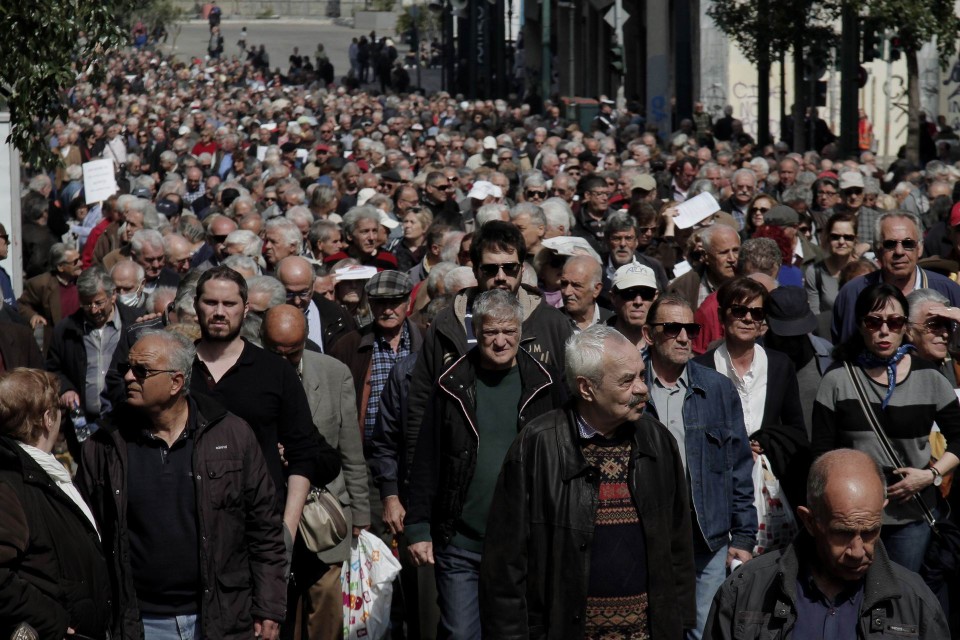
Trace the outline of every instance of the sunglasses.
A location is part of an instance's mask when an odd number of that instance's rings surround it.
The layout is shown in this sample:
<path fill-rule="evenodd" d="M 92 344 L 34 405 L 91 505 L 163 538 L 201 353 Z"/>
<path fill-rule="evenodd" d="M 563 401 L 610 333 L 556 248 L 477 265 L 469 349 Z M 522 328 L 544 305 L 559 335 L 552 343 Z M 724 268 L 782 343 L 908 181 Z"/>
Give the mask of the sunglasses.
<path fill-rule="evenodd" d="M 614 291 L 622 300 L 631 301 L 640 296 L 642 300 L 648 302 L 653 300 L 656 296 L 657 290 L 653 288 L 641 286 L 637 286 L 621 290 L 614 287 Z"/>
<path fill-rule="evenodd" d="M 897 333 L 903 330 L 907 322 L 907 318 L 901 315 L 890 316 L 885 318 L 880 316 L 867 315 L 861 321 L 865 329 L 871 332 L 875 332 L 880 330 L 885 323 L 891 332 Z"/>
<path fill-rule="evenodd" d="M 691 340 L 696 339 L 702 328 L 700 324 L 696 323 L 661 322 L 650 323 L 650 327 L 662 327 L 662 331 L 664 336 L 671 339 L 679 337 L 680 334 L 685 331 L 687 336 Z"/>
<path fill-rule="evenodd" d="M 547 196 L 545 191 L 538 191 L 528 190 L 524 192 L 526 199 L 532 199 L 536 198 L 539 199 L 543 199 Z"/>
<path fill-rule="evenodd" d="M 882 249 L 885 251 L 892 251 L 896 250 L 897 246 L 901 245 L 904 251 L 912 251 L 916 250 L 918 246 L 918 242 L 913 239 L 907 238 L 902 240 L 884 240 L 881 244 Z"/>
<path fill-rule="evenodd" d="M 935 334 L 952 333 L 956 330 L 957 323 L 947 318 L 939 317 L 933 317 L 922 323 L 916 323 L 918 326 L 923 327 L 924 331 Z"/>
<path fill-rule="evenodd" d="M 522 269 L 522 265 L 517 262 L 509 262 L 511 263 L 489 264 L 483 264 L 479 267 L 483 275 L 488 278 L 497 276 L 501 269 L 507 277 L 517 277 Z"/>
<path fill-rule="evenodd" d="M 769 211 L 770 209 L 769 207 L 763 208 L 765 207 L 751 207 L 749 210 L 750 213 L 765 213 Z"/>
<path fill-rule="evenodd" d="M 849 189 L 844 189 L 841 193 L 845 196 L 854 195 L 858 195 L 863 194 L 864 190 L 860 188 L 851 188 Z"/>
<path fill-rule="evenodd" d="M 176 370 L 158 369 L 151 369 L 141 364 L 131 364 L 128 362 L 122 362 L 117 365 L 118 372 L 122 378 L 126 376 L 127 372 L 131 372 L 136 380 L 141 383 L 148 378 L 163 373 L 176 373 Z"/>
<path fill-rule="evenodd" d="M 221 244 L 225 242 L 227 238 L 227 235 L 212 235 L 211 238 L 215 244 Z"/>
<path fill-rule="evenodd" d="M 844 234 L 830 233 L 829 237 L 832 242 L 836 242 L 843 241 L 850 243 L 854 242 L 856 240 L 856 236 L 851 234 Z"/>
<path fill-rule="evenodd" d="M 765 321 L 765 310 L 761 307 L 748 307 L 744 305 L 735 304 L 730 306 L 728 310 L 733 318 L 743 320 L 749 314 L 752 320 L 759 323 Z"/>
<path fill-rule="evenodd" d="M 298 291 L 286 291 L 286 300 L 291 301 L 295 299 L 299 299 L 303 300 L 312 297 L 313 291 L 309 289 Z"/>

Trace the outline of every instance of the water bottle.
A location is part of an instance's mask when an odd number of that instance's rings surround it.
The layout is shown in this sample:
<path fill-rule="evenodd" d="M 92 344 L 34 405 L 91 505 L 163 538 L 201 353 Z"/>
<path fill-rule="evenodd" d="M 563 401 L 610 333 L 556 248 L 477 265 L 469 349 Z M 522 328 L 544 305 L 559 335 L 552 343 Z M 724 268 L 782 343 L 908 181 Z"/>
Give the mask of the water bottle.
<path fill-rule="evenodd" d="M 74 406 L 70 412 L 70 418 L 73 425 L 78 442 L 82 444 L 92 433 L 83 412 L 79 406 Z"/>

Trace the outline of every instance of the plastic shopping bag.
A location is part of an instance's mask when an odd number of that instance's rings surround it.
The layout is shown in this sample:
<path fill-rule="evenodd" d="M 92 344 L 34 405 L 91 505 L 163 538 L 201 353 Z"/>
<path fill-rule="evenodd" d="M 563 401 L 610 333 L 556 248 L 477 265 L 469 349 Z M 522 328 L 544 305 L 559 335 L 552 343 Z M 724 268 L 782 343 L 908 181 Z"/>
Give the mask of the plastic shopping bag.
<path fill-rule="evenodd" d="M 754 556 L 783 548 L 792 541 L 798 531 L 795 517 L 778 480 L 771 471 L 771 466 L 766 456 L 761 454 L 756 458 L 752 474 L 753 478 L 755 503 L 759 524 L 757 540 Z"/>
<path fill-rule="evenodd" d="M 341 574 L 341 587 L 343 595 L 343 624 L 345 640 L 377 640 L 386 636 L 389 630 L 393 582 L 401 568 L 399 561 L 394 557 L 389 547 L 378 537 L 366 531 L 362 531 L 352 545 L 350 560 L 344 562 Z"/>

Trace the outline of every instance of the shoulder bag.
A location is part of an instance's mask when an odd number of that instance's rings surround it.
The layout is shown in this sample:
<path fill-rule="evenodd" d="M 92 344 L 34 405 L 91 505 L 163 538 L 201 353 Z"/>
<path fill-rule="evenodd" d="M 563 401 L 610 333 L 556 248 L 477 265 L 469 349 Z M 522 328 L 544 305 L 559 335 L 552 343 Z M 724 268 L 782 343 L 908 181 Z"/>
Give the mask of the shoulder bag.
<path fill-rule="evenodd" d="M 339 500 L 324 488 L 312 487 L 304 506 L 298 530 L 308 550 L 315 553 L 321 553 L 337 546 L 349 535 L 345 514 Z"/>

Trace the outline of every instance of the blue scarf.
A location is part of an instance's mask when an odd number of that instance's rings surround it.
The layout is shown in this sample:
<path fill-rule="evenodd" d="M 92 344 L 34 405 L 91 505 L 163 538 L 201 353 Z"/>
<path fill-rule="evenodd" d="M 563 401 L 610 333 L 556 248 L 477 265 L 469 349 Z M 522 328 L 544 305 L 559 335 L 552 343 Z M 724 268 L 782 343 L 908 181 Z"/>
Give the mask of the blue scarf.
<path fill-rule="evenodd" d="M 888 380 L 888 386 L 886 394 L 881 403 L 881 408 L 885 410 L 887 406 L 896 386 L 897 374 L 897 365 L 910 350 L 914 349 L 914 346 L 910 344 L 902 344 L 893 355 L 886 359 L 881 358 L 866 350 L 857 357 L 856 363 L 863 368 L 873 368 L 882 366 L 886 368 Z"/>

